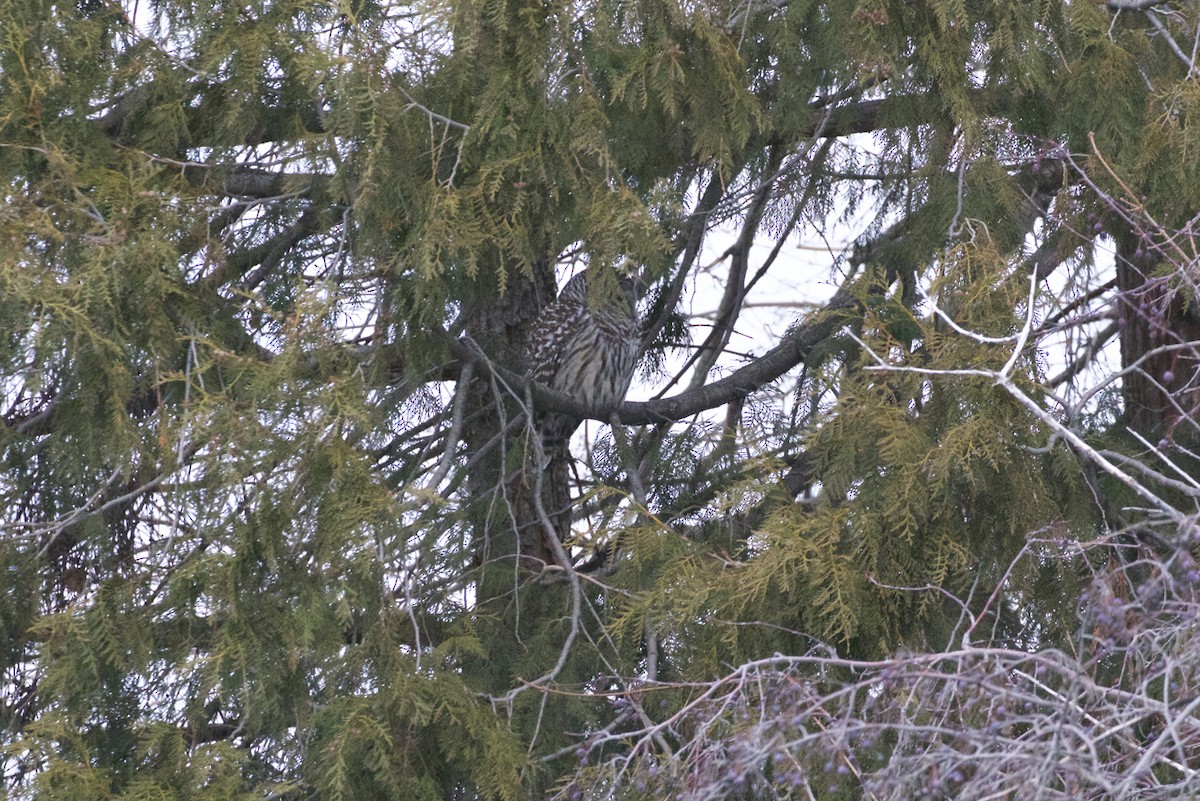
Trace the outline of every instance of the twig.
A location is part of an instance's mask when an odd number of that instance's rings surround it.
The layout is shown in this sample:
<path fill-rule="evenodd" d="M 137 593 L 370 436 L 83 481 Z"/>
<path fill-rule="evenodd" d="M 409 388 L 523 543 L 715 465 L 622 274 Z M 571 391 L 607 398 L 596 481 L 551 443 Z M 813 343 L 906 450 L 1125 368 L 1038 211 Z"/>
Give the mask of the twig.
<path fill-rule="evenodd" d="M 464 362 L 456 386 L 451 425 L 446 434 L 442 457 L 437 468 L 425 486 L 427 490 L 436 491 L 448 474 L 456 456 L 457 444 L 461 436 L 467 400 L 475 367 L 475 362 Z"/>

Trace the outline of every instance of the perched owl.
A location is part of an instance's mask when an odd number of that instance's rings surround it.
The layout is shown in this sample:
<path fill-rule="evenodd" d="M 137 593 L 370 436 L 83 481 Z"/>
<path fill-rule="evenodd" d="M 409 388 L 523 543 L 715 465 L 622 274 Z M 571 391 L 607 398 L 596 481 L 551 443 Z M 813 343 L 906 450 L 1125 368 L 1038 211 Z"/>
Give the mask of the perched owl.
<path fill-rule="evenodd" d="M 555 301 L 547 307 L 531 335 L 529 376 L 536 381 L 594 406 L 608 409 L 623 400 L 631 380 L 640 343 L 633 278 L 603 275 L 596 279 L 597 289 L 589 294 L 588 271 L 575 276 L 566 283 Z M 564 444 L 581 422 L 579 418 L 555 413 L 546 415 L 539 424 L 544 444 L 550 446 Z"/>

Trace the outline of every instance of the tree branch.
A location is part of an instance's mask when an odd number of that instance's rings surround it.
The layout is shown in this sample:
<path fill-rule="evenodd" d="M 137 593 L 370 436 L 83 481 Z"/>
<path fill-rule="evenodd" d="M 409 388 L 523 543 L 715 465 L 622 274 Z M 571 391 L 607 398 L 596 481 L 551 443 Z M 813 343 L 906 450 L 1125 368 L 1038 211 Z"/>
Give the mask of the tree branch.
<path fill-rule="evenodd" d="M 843 286 L 823 309 L 785 335 L 779 344 L 762 356 L 718 381 L 666 398 L 642 402 L 623 402 L 616 410 L 621 422 L 627 425 L 644 425 L 682 420 L 693 415 L 744 398 L 775 380 L 804 361 L 815 346 L 829 338 L 844 325 L 846 312 L 858 309 L 860 304 L 852 295 L 848 286 Z M 537 409 L 607 422 L 613 410 L 593 406 L 534 382 L 512 370 L 491 362 L 486 355 L 459 339 L 444 334 L 442 338 L 456 359 L 485 366 L 519 391 L 529 386 Z"/>

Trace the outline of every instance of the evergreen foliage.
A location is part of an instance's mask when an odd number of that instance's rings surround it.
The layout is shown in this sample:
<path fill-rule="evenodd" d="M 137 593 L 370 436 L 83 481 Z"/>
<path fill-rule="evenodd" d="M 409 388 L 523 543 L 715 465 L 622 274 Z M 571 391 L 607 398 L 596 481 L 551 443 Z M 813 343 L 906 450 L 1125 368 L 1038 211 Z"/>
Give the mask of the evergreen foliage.
<path fill-rule="evenodd" d="M 257 0 L 241 3 L 0 0 L 0 592 L 0 781 L 12 799 L 217 799 L 948 798 L 1191 798 L 1200 786 L 1198 510 L 1200 494 L 1200 320 L 1195 252 L 1200 199 L 1196 4 L 1175 0 L 744 0 L 740 2 L 485 0 L 400 4 L 379 0 Z M 654 399 L 598 410 L 526 382 L 528 334 L 568 271 L 633 266 L 644 289 L 642 379 Z M 572 540 L 549 540 L 535 421 L 547 408 L 590 419 L 574 443 Z M 750 320 L 764 302 L 776 316 L 762 335 Z M 831 284 L 823 299 L 795 286 Z"/>

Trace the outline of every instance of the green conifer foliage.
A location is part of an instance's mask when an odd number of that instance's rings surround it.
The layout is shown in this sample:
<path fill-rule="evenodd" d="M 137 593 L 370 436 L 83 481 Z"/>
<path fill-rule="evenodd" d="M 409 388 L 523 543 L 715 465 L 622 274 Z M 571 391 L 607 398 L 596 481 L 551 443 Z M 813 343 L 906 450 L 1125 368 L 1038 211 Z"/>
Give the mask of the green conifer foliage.
<path fill-rule="evenodd" d="M 0 778 L 7 798 L 243 800 L 1018 797 L 1033 786 L 1056 798 L 1183 798 L 1196 783 L 1196 500 L 1200 495 L 1200 318 L 1196 310 L 1198 10 L 1184 0 L 742 0 L 735 2 L 266 0 L 238 3 L 0 0 L 0 619 Z M 611 266 L 635 271 L 642 331 L 639 400 L 600 410 L 527 381 L 530 335 L 566 275 L 586 269 L 609 289 Z M 584 419 L 567 475 L 548 469 L 537 422 L 548 411 Z M 572 538 L 559 543 L 552 520 L 570 514 Z M 543 509 L 542 499 L 570 497 L 571 509 Z"/>

